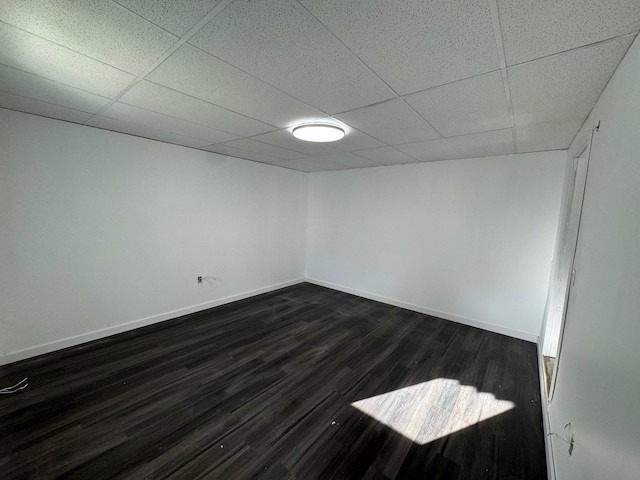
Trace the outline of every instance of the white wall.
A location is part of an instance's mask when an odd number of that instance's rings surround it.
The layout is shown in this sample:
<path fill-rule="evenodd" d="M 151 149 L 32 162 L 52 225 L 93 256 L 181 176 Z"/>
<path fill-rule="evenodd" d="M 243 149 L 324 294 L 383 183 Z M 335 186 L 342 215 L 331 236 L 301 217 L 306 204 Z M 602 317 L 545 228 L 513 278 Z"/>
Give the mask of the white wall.
<path fill-rule="evenodd" d="M 565 164 L 565 151 L 550 152 L 310 174 L 307 261 L 307 277 L 348 291 L 364 293 L 375 298 L 383 297 L 410 308 L 534 341 L 538 336 L 546 299 L 548 281 L 555 239 Z"/>
<path fill-rule="evenodd" d="M 202 308 L 226 298 L 296 280 L 304 277 L 307 201 L 307 174 L 11 111 L 0 109 L 0 270 L 0 356 L 0 360 L 11 361 L 132 327 L 122 325 L 138 321 L 137 326 Z M 197 275 L 213 275 L 221 279 L 213 284 L 196 285 Z"/>
<path fill-rule="evenodd" d="M 572 457 L 568 455 L 567 446 L 552 436 L 554 458 L 558 480 L 636 479 L 640 474 L 640 191 L 640 40 L 636 39 L 600 98 L 586 125 L 591 126 L 601 121 L 600 131 L 594 134 L 575 264 L 576 278 L 570 295 L 555 392 L 549 411 L 551 430 L 561 434 L 565 425 L 571 421 L 575 436 L 575 446 Z M 581 136 L 573 142 L 584 141 Z"/>

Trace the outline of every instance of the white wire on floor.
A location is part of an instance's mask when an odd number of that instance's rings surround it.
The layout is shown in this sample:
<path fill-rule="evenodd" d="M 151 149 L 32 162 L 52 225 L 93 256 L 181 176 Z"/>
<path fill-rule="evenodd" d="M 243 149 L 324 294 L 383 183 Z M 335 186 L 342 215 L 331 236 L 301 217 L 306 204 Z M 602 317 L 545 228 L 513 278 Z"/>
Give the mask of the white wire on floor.
<path fill-rule="evenodd" d="M 27 377 L 23 379 L 23 380 L 12 386 L 0 389 L 0 394 L 12 394 L 17 392 L 27 387 L 29 383 L 26 383 L 28 379 L 28 377 Z"/>

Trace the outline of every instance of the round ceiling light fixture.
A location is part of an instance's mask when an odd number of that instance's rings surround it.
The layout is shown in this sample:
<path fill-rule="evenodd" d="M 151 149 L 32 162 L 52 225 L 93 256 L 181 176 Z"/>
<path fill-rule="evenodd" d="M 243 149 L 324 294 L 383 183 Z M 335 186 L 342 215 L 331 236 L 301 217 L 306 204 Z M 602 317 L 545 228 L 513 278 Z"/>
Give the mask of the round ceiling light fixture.
<path fill-rule="evenodd" d="M 298 139 L 311 142 L 332 142 L 342 139 L 345 135 L 345 130 L 342 128 L 336 125 L 324 123 L 311 123 L 309 124 L 304 124 L 293 128 L 292 133 Z"/>

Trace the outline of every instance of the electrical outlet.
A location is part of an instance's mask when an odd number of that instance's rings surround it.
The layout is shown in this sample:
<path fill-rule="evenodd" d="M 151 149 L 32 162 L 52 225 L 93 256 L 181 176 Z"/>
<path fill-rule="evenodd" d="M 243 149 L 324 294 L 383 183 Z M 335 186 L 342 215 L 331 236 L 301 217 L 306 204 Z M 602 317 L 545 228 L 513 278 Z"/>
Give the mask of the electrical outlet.
<path fill-rule="evenodd" d="M 202 276 L 198 276 L 197 279 L 197 283 L 200 284 L 202 283 L 203 279 L 203 277 Z"/>

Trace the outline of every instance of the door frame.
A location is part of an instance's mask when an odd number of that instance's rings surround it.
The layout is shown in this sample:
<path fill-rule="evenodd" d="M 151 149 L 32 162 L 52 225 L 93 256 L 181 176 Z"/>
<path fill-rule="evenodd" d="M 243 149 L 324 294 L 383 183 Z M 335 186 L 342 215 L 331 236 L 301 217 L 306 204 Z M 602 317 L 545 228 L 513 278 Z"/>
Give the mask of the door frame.
<path fill-rule="evenodd" d="M 547 395 L 547 402 L 552 402 L 560 361 L 562 343 L 571 291 L 575 277 L 574 265 L 579 235 L 592 144 L 594 132 L 597 126 L 588 130 L 588 135 L 580 142 L 575 142 L 576 146 L 568 151 L 571 168 L 569 172 L 570 177 L 565 185 L 559 229 L 556 255 L 553 272 L 549 288 L 549 300 L 545 317 L 542 344 L 543 360 L 545 355 L 554 358 L 555 362 Z"/>

